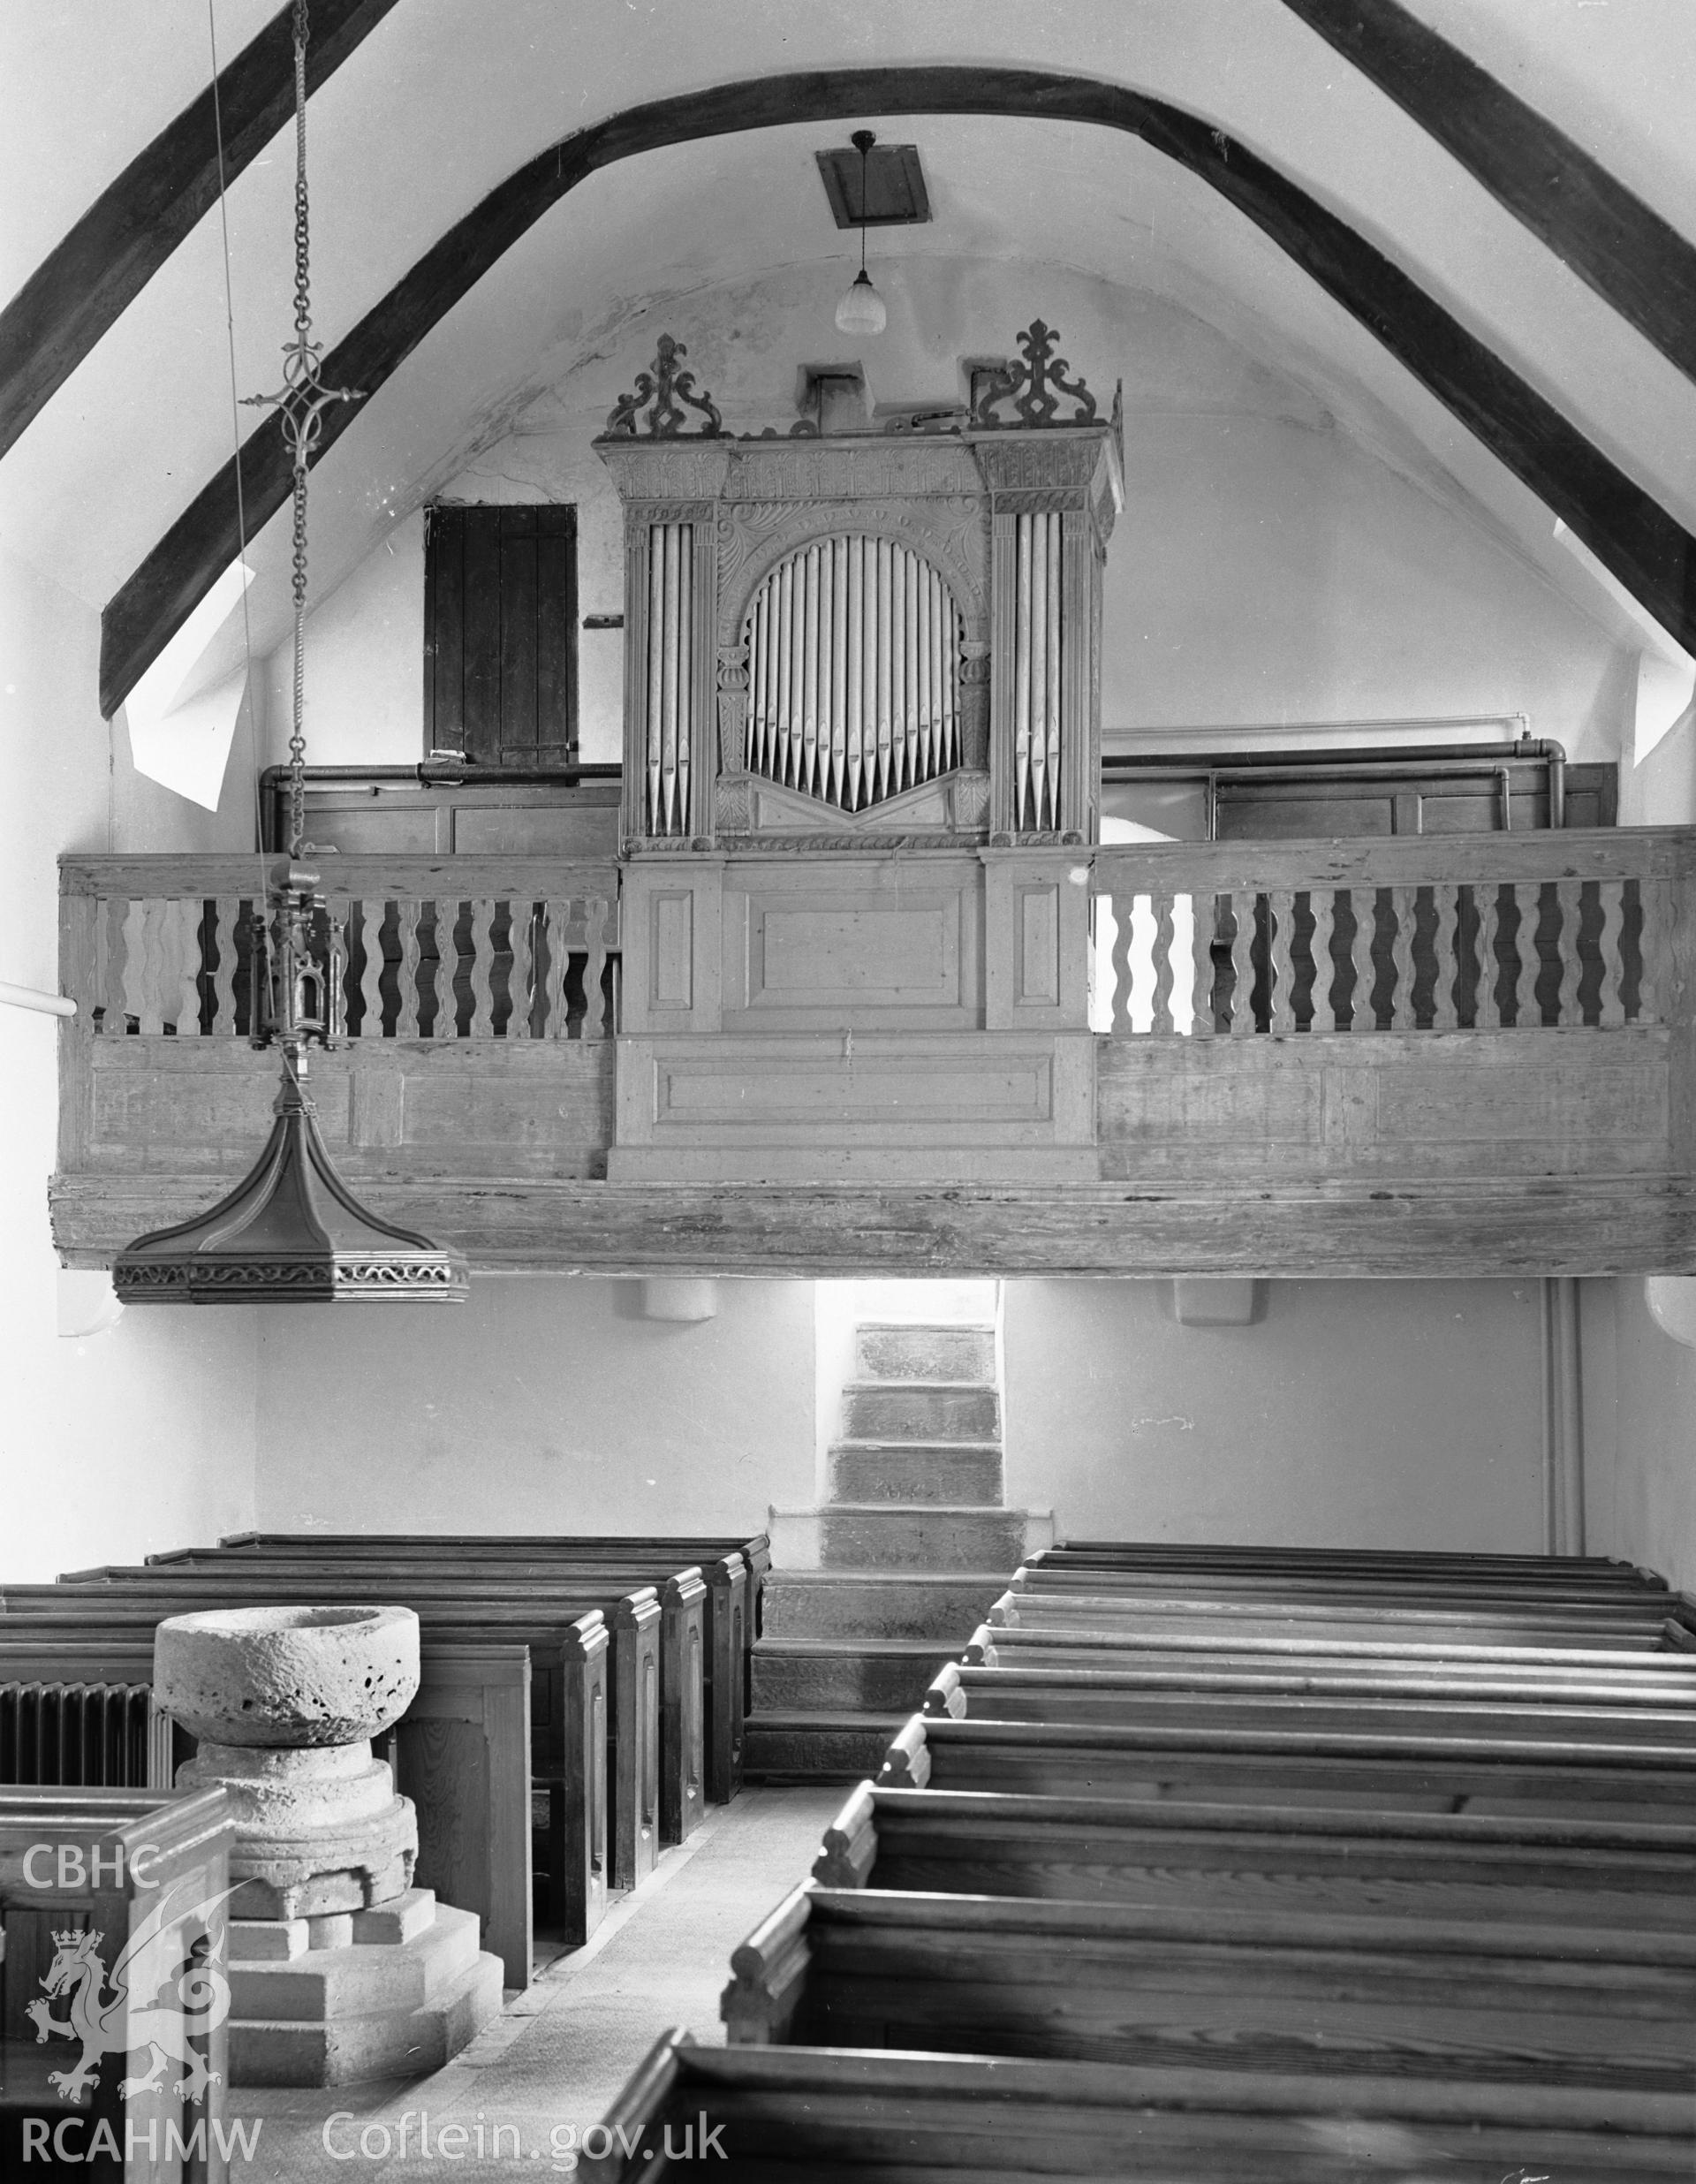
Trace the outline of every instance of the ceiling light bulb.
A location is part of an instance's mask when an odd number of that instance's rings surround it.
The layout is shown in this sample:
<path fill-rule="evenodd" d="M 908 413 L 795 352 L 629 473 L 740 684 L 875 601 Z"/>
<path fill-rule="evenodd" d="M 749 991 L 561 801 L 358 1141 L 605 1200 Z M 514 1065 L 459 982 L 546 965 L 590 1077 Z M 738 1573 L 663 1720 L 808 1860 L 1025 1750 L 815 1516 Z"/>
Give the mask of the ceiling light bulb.
<path fill-rule="evenodd" d="M 887 324 L 887 307 L 872 283 L 868 274 L 863 268 L 837 305 L 834 321 L 838 330 L 848 335 L 867 337 L 882 333 Z"/>

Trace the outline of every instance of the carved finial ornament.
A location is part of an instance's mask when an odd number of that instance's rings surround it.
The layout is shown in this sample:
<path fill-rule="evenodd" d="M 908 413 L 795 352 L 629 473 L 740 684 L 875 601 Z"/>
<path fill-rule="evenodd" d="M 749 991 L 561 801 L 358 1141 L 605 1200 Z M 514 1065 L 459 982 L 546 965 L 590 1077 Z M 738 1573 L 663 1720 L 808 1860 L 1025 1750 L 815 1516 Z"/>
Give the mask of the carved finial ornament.
<path fill-rule="evenodd" d="M 696 393 L 693 372 L 677 368 L 678 360 L 687 355 L 686 346 L 664 334 L 659 339 L 653 371 L 638 372 L 632 392 L 620 398 L 607 417 L 607 436 L 645 436 L 659 439 L 696 436 L 713 439 L 724 436 L 722 416 L 708 395 Z M 706 421 L 689 432 L 687 412 L 693 410 Z M 645 428 L 639 421 L 645 409 L 650 412 Z"/>
<path fill-rule="evenodd" d="M 1068 360 L 1056 355 L 1059 334 L 1038 317 L 1017 339 L 1023 362 L 992 374 L 982 387 L 971 415 L 973 428 L 987 428 L 1086 424 L 1096 420 L 1096 402 L 1081 378 L 1071 379 Z M 1059 416 L 1063 395 L 1077 405 L 1071 415 Z M 994 414 L 998 405 L 1010 402 L 1016 414 L 1010 416 Z"/>

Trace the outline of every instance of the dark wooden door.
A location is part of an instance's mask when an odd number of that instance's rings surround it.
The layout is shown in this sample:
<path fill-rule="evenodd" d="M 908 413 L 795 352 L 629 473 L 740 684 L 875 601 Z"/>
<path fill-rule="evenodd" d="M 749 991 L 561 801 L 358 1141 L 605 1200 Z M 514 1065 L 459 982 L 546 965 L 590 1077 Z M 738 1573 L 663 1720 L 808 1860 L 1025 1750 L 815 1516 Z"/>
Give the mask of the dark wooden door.
<path fill-rule="evenodd" d="M 426 750 L 461 752 L 474 762 L 493 766 L 545 767 L 569 763 L 577 755 L 577 523 L 574 505 L 434 506 L 427 512 L 425 645 Z"/>

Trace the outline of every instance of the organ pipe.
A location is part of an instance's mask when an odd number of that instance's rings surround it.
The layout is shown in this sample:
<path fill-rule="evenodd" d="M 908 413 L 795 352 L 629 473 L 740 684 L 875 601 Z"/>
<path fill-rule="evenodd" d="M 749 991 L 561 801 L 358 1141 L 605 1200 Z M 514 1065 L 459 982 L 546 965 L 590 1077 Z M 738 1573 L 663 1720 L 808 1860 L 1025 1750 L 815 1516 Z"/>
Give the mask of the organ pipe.
<path fill-rule="evenodd" d="M 1014 649 L 1012 679 L 1014 824 L 1021 830 L 1049 829 L 1059 825 L 1062 693 L 1061 588 L 1063 566 L 1061 516 L 1057 512 L 1021 514 L 1017 518 Z"/>
<path fill-rule="evenodd" d="M 648 568 L 647 814 L 649 834 L 675 835 L 688 832 L 693 667 L 693 525 L 670 521 L 651 526 Z"/>
<path fill-rule="evenodd" d="M 948 588 L 930 564 L 896 541 L 844 534 L 809 544 L 773 570 L 756 594 L 746 620 L 749 698 L 746 752 L 750 770 L 847 810 L 859 809 L 948 772 L 959 763 L 959 663 L 965 625 Z"/>

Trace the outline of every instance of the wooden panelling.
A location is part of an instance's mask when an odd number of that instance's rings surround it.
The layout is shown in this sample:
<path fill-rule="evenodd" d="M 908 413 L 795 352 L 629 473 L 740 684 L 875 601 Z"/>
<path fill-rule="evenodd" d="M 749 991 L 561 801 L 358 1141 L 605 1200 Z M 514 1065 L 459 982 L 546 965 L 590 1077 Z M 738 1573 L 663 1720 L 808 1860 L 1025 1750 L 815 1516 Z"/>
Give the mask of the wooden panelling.
<path fill-rule="evenodd" d="M 1098 1056 L 1098 1112 L 1104 1177 L 1254 1177 L 1264 1172 L 1345 1183 L 1352 1176 L 1669 1174 L 1676 1165 L 1669 1137 L 1670 1034 L 1658 1027 L 1622 1027 L 1614 1031 L 1450 1032 L 1438 1047 L 1422 1034 L 1313 1035 L 1279 1038 L 1103 1042 Z"/>
<path fill-rule="evenodd" d="M 436 1043 L 360 1041 L 312 1059 L 309 1084 L 323 1137 L 350 1179 L 402 1172 L 424 1179 L 586 1177 L 602 1173 L 612 1126 L 612 1043 L 488 1041 Z M 137 1169 L 233 1178 L 248 1168 L 269 1133 L 276 1085 L 276 1063 L 238 1041 L 110 1039 L 87 1043 L 88 1096 L 80 1156 L 93 1172 Z"/>
<path fill-rule="evenodd" d="M 912 1033 L 623 1039 L 618 1043 L 618 1126 L 609 1172 L 616 1178 L 862 1178 L 874 1179 L 1052 1174 L 1081 1180 L 1094 1174 L 1092 1053 L 1088 1036 Z"/>
<path fill-rule="evenodd" d="M 360 1195 L 375 1211 L 443 1239 L 479 1268 L 717 1276 L 1244 1274 L 1267 1278 L 1696 1273 L 1696 1189 L 1686 1177 L 1418 1179 L 1374 1175 L 1336 1185 L 1269 1176 L 1218 1186 L 1153 1180 L 1081 1185 L 755 1183 L 481 1180 L 473 1182 L 361 1180 Z M 135 1235 L 205 1210 L 205 1178 L 142 1174 L 131 1169 L 58 1175 L 49 1192 L 56 1244 L 68 1264 L 102 1266 Z"/>
<path fill-rule="evenodd" d="M 723 1004 L 726 1026 L 792 1030 L 972 1029 L 982 1025 L 983 907 L 981 870 L 974 859 L 880 855 L 857 858 L 809 858 L 801 870 L 793 863 L 737 858 L 725 869 L 723 922 Z"/>

